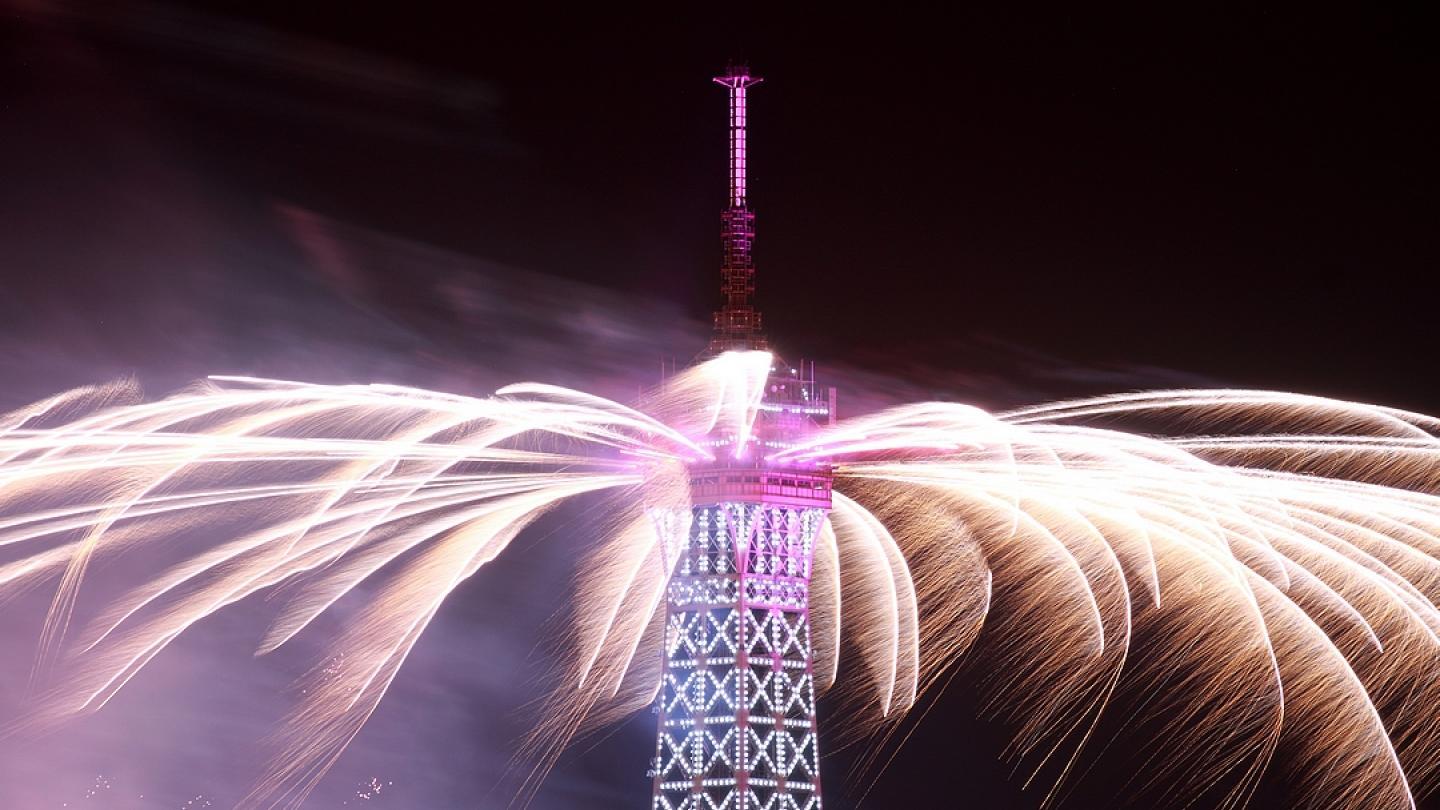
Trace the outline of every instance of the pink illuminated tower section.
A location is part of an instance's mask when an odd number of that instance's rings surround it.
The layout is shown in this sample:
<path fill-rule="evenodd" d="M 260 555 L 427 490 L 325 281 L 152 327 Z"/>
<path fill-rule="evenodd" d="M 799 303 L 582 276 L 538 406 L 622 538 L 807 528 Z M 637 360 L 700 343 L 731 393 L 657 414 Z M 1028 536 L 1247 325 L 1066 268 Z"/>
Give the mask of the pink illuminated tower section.
<path fill-rule="evenodd" d="M 664 671 L 657 707 L 659 716 L 652 810 L 822 810 L 809 594 L 814 555 L 831 506 L 831 470 L 814 464 L 769 462 L 768 457 L 801 439 L 820 421 L 832 421 L 833 389 L 818 387 L 806 363 L 792 367 L 775 357 L 752 431 L 735 436 L 722 427 L 703 439 L 717 460 L 690 467 L 690 529 L 679 541 L 666 596 Z M 747 204 L 746 94 L 759 81 L 744 66 L 732 66 L 715 81 L 730 90 L 730 195 L 723 217 L 723 301 L 707 355 L 767 348 L 753 303 L 754 269 L 751 258 L 755 219 Z"/>
<path fill-rule="evenodd" d="M 754 214 L 749 209 L 747 199 L 748 146 L 747 141 L 747 96 L 750 88 L 762 81 L 742 65 L 731 65 L 715 82 L 727 88 L 729 93 L 729 202 L 722 216 L 722 238 L 724 249 L 722 268 L 723 307 L 715 313 L 715 333 L 710 350 L 713 355 L 728 350 L 765 349 L 760 316 L 753 303 L 755 271 L 752 256 L 754 237 Z"/>

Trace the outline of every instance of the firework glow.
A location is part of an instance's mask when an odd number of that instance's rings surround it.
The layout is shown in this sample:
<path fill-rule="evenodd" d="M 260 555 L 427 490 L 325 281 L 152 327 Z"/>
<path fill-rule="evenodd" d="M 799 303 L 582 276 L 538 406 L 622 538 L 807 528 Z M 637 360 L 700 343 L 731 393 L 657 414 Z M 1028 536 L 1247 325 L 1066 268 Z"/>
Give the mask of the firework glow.
<path fill-rule="evenodd" d="M 1123 722 L 1155 739 L 1156 752 L 1136 782 L 1223 792 L 1226 805 L 1242 805 L 1268 770 L 1279 769 L 1309 807 L 1403 808 L 1435 783 L 1440 743 L 1432 676 L 1440 662 L 1440 439 L 1440 420 L 1400 410 L 1290 394 L 1213 389 L 1143 393 L 1066 402 L 994 414 L 956 403 L 921 403 L 843 421 L 769 454 L 765 462 L 823 465 L 835 476 L 834 510 L 816 545 L 812 606 L 816 683 L 853 704 L 842 733 L 859 738 L 890 732 L 978 646 L 993 676 L 980 679 L 987 711 L 1015 730 L 1009 756 L 1055 797 L 1088 747 L 1118 691 L 1154 695 Z M 527 382 L 481 400 L 397 386 L 331 386 L 224 376 L 158 402 L 143 402 L 127 383 L 69 391 L 7 416 L 0 427 L 0 586 L 7 597 L 44 586 L 54 590 L 34 666 L 35 708 L 8 729 L 23 734 L 102 707 L 187 628 L 226 605 L 268 591 L 280 607 L 257 653 L 282 646 L 362 583 L 366 599 L 312 673 L 246 806 L 294 806 L 304 799 L 373 713 L 444 598 L 547 511 L 574 497 L 604 500 L 590 555 L 574 588 L 575 617 L 564 675 L 527 747 L 538 780 L 571 738 L 643 708 L 657 696 L 670 537 L 685 534 L 661 523 L 688 520 L 687 466 L 752 447 L 772 357 L 766 352 L 730 352 L 681 374 L 636 408 L 568 389 Z M 142 551 L 167 558 L 114 594 L 84 599 L 90 567 Z"/>

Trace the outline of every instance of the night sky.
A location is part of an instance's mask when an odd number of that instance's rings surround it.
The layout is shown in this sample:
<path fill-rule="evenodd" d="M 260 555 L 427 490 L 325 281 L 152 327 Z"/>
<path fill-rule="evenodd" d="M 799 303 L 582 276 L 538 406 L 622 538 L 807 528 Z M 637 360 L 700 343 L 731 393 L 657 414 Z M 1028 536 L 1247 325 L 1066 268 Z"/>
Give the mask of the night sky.
<path fill-rule="evenodd" d="M 725 93 L 708 81 L 733 57 L 767 79 L 751 96 L 751 205 L 757 213 L 758 302 L 781 352 L 814 359 L 840 383 L 842 411 L 929 395 L 999 408 L 1065 396 L 1163 386 L 1247 386 L 1333 395 L 1440 413 L 1436 376 L 1437 75 L 1434 30 L 1404 15 L 1365 10 L 1172 8 L 1120 15 L 1027 9 L 1000 16 L 959 10 L 924 19 L 877 5 L 860 14 L 717 4 L 708 15 L 542 12 L 381 4 L 101 4 L 0 1 L 0 411 L 68 387 L 132 374 L 157 394 L 209 373 L 254 373 L 338 382 L 385 380 L 479 394 L 522 375 L 624 395 L 652 380 L 662 360 L 694 357 L 718 297 L 719 211 L 725 200 Z M 400 785 L 373 807 L 504 807 L 490 791 L 524 722 L 512 661 L 538 667 L 524 627 L 493 629 L 492 609 L 549 615 L 536 593 L 566 558 L 553 550 L 541 566 L 516 559 L 459 596 L 381 714 L 314 805 L 329 809 L 382 769 Z M 0 770 L 32 806 L 117 771 L 177 798 L 223 796 L 245 782 L 222 765 L 263 734 L 244 705 L 212 710 L 198 691 L 167 727 L 192 723 L 235 744 L 179 756 L 187 736 L 172 729 L 138 755 L 123 742 L 183 672 L 237 672 L 198 641 L 111 718 L 42 749 L 53 774 Z M 864 806 L 1036 807 L 1041 791 L 1023 792 L 996 758 L 1003 735 L 974 716 L 962 678 L 881 777 Z M 536 807 L 642 807 L 651 717 L 629 722 L 603 747 L 566 761 Z M 853 807 L 868 779 L 850 779 L 848 751 L 827 761 L 827 807 Z M 1107 807 L 1106 787 L 1124 764 L 1106 761 L 1066 807 Z M 16 703 L 23 667 L 0 678 L 0 711 Z M 239 654 L 266 695 L 286 679 Z M 486 670 L 474 685 L 456 676 L 458 663 Z M 466 721 L 432 703 L 463 701 Z M 414 717 L 439 724 L 430 735 L 415 732 Z"/>

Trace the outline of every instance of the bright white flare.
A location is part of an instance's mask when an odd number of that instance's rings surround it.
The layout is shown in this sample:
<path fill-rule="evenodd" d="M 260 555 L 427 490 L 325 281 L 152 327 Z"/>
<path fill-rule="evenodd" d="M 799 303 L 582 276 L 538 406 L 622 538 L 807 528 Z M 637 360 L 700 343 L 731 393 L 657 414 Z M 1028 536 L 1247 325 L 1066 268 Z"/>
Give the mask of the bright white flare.
<path fill-rule="evenodd" d="M 840 423 L 769 460 L 833 466 L 836 508 L 817 545 L 812 600 L 817 683 L 844 691 L 852 733 L 886 730 L 942 684 L 972 649 L 984 666 L 972 682 L 988 711 L 1016 730 L 1010 754 L 1028 774 L 1059 786 L 1116 734 L 1156 750 L 1129 788 L 1138 795 L 1211 795 L 1241 805 L 1274 763 L 1301 802 L 1311 807 L 1407 808 L 1440 772 L 1440 609 L 1440 420 L 1395 409 L 1279 393 L 1223 390 L 1156 392 L 1060 403 L 995 414 L 952 403 L 919 403 Z M 709 459 L 718 444 L 744 447 L 764 390 L 769 354 L 727 354 L 683 374 L 637 409 L 570 389 L 519 383 L 482 400 L 394 386 L 332 386 L 226 377 L 160 402 L 141 403 L 126 385 L 73 390 L 0 419 L 0 596 L 49 583 L 56 585 L 34 672 L 41 697 L 18 729 L 98 709 L 189 626 L 222 607 L 284 583 L 280 610 L 259 651 L 281 647 L 363 582 L 371 589 L 283 728 L 282 746 L 246 806 L 297 806 L 370 716 L 444 598 L 549 508 L 584 493 L 603 493 L 610 510 L 575 590 L 573 653 L 532 744 L 537 780 L 568 740 L 654 700 L 666 570 L 674 556 L 661 539 L 686 534 L 688 463 Z M 78 597 L 93 561 L 128 553 L 160 554 L 166 563 L 88 611 Z"/>

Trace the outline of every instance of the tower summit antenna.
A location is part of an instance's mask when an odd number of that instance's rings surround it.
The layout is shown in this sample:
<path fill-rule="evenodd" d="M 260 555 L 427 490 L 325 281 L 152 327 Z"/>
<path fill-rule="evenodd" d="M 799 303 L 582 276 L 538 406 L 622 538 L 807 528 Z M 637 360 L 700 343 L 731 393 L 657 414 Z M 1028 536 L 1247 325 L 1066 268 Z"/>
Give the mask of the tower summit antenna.
<path fill-rule="evenodd" d="M 747 198 L 748 147 L 747 142 L 747 97 L 749 89 L 764 80 L 751 74 L 748 66 L 732 62 L 721 76 L 714 77 L 713 81 L 727 88 L 729 93 L 729 201 L 722 215 L 722 237 L 724 252 L 722 266 L 722 307 L 714 315 L 714 332 L 708 353 L 713 355 L 732 350 L 767 349 L 761 326 L 761 317 L 753 303 L 755 270 L 751 253 L 755 234 L 753 212 L 749 210 Z"/>

